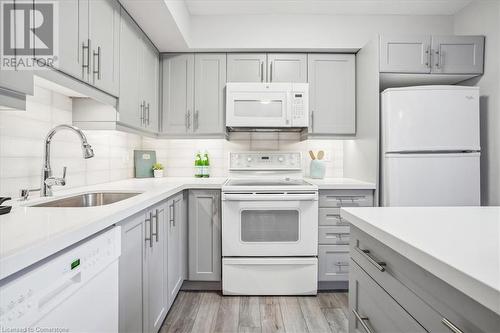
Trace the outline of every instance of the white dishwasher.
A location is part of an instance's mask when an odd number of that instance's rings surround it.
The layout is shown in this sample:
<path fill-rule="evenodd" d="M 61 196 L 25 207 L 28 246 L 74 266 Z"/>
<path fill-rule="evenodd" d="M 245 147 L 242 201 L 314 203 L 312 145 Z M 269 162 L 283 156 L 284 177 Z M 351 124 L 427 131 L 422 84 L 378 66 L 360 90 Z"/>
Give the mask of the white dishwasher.
<path fill-rule="evenodd" d="M 118 332 L 118 262 L 121 251 L 120 240 L 120 227 L 114 227 L 47 259 L 24 272 L 7 278 L 0 282 L 0 332 L 98 332 L 102 333 L 113 332 Z"/>

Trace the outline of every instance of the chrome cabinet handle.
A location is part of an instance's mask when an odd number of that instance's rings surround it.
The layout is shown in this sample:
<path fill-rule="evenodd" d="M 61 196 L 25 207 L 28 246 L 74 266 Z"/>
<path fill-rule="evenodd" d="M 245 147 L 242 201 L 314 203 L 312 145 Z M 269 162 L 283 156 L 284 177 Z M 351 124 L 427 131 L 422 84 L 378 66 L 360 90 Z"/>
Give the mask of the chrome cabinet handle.
<path fill-rule="evenodd" d="M 147 237 L 146 236 L 145 241 L 149 241 L 149 246 L 152 247 L 153 247 L 153 239 L 152 226 L 152 213 L 150 213 L 149 218 L 146 218 L 145 221 L 146 223 L 149 222 L 149 237 Z"/>
<path fill-rule="evenodd" d="M 431 66 L 431 52 L 430 48 L 431 47 L 427 48 L 425 52 L 426 54 L 426 64 L 425 62 L 426 67 L 430 68 Z"/>
<path fill-rule="evenodd" d="M 155 237 L 156 242 L 158 242 L 159 238 L 159 209 L 157 209 L 156 208 L 154 216 L 153 214 L 152 217 L 153 219 L 154 217 L 155 221 L 156 233 L 153 234 Z M 150 214 L 152 214 L 151 212 Z"/>
<path fill-rule="evenodd" d="M 145 106 L 146 111 L 147 109 L 147 118 L 146 116 L 147 122 L 147 126 L 151 125 L 150 124 L 150 103 L 147 103 L 147 107 Z M 144 103 L 146 103 L 145 101 Z"/>
<path fill-rule="evenodd" d="M 156 232 L 153 232 L 153 222 L 154 216 L 152 212 L 149 213 L 150 229 L 150 238 L 151 238 L 150 242 L 152 243 L 152 239 L 154 235 L 157 240 L 158 236 L 158 224 L 156 221 Z"/>
<path fill-rule="evenodd" d="M 269 74 L 270 78 L 270 82 L 273 82 L 273 78 L 272 80 L 273 74 L 273 61 L 271 61 L 270 66 L 270 72 Z"/>
<path fill-rule="evenodd" d="M 146 102 L 142 101 L 140 105 L 141 115 L 141 126 L 144 126 L 145 124 L 145 116 L 144 103 Z"/>
<path fill-rule="evenodd" d="M 97 74 L 97 79 L 100 80 L 101 80 L 101 63 L 100 59 L 101 55 L 101 49 L 98 45 L 97 52 L 93 51 L 93 75 Z M 95 70 L 95 59 L 97 56 L 97 70 Z"/>
<path fill-rule="evenodd" d="M 199 128 L 199 111 L 197 110 L 195 110 L 193 118 L 193 129 L 196 130 Z"/>
<path fill-rule="evenodd" d="M 358 252 L 364 257 L 373 265 L 379 270 L 379 271 L 384 272 L 385 270 L 386 263 L 382 261 L 377 261 L 367 254 L 371 253 L 370 252 L 369 250 L 363 250 L 357 246 L 355 248 L 357 252 Z"/>
<path fill-rule="evenodd" d="M 263 74 L 264 68 L 264 62 L 261 62 L 261 82 L 264 82 L 264 74 L 263 76 L 264 72 Z"/>
<path fill-rule="evenodd" d="M 191 114 L 189 108 L 187 111 L 187 129 L 190 129 L 191 127 Z"/>
<path fill-rule="evenodd" d="M 87 39 L 87 45 L 85 45 L 85 42 L 82 42 L 82 77 L 83 77 L 85 73 L 85 68 L 87 71 L 87 75 L 90 75 L 90 39 Z M 87 61 L 85 64 L 85 53 L 87 53 Z"/>
<path fill-rule="evenodd" d="M 435 65 L 436 68 L 441 68 L 442 66 L 442 61 L 441 63 L 442 57 L 441 59 L 442 55 L 442 51 L 441 53 L 438 49 L 437 51 L 436 49 L 435 54 L 437 57 L 438 58 Z"/>
<path fill-rule="evenodd" d="M 174 203 L 172 203 L 169 207 L 170 211 L 169 222 L 171 226 L 175 226 L 175 219 L 174 215 L 175 211 L 174 210 Z"/>
<path fill-rule="evenodd" d="M 366 325 L 365 321 L 367 321 L 370 319 L 367 317 L 361 317 L 359 313 L 353 308 L 352 310 L 357 320 L 361 325 L 366 333 L 374 333 L 374 331 L 373 331 Z"/>
<path fill-rule="evenodd" d="M 447 319 L 446 318 L 442 318 L 441 320 L 442 324 L 448 328 L 451 332 L 458 333 L 463 333 L 463 331 L 462 331 Z"/>

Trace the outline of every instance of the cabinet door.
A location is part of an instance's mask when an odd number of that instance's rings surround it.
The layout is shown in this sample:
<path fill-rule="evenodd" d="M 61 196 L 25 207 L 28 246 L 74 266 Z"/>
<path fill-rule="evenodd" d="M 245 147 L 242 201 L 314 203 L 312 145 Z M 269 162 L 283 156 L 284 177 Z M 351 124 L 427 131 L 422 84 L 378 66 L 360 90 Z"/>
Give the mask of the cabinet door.
<path fill-rule="evenodd" d="M 181 54 L 179 55 L 173 55 L 165 56 L 162 60 L 163 92 L 162 90 L 163 106 L 162 115 L 163 113 L 162 131 L 171 134 L 181 134 L 192 131 L 192 123 L 193 107 L 194 100 L 193 96 L 194 92 L 194 54 Z"/>
<path fill-rule="evenodd" d="M 459 74 L 483 74 L 484 45 L 484 36 L 432 36 L 432 73 Z"/>
<path fill-rule="evenodd" d="M 121 41 L 120 46 L 120 74 L 119 101 L 118 105 L 119 113 L 119 121 L 134 127 L 141 127 L 143 123 L 143 111 L 139 97 L 140 91 L 139 92 L 140 50 L 140 33 L 139 29 L 124 9 L 121 9 L 120 36 Z"/>
<path fill-rule="evenodd" d="M 193 132 L 203 134 L 216 134 L 223 133 L 224 129 L 224 90 L 226 82 L 226 54 L 205 54 L 201 53 L 195 55 L 195 104 L 193 124 Z"/>
<path fill-rule="evenodd" d="M 143 69 L 141 72 L 142 76 L 141 83 L 142 95 L 144 99 L 146 118 L 145 127 L 150 130 L 155 132 L 159 132 L 159 115 L 158 111 L 159 97 L 159 55 L 155 47 L 154 47 L 145 36 L 142 40 L 143 44 Z"/>
<path fill-rule="evenodd" d="M 355 134 L 355 55 L 351 54 L 308 54 L 309 95 L 311 124 L 309 132 L 315 134 Z"/>
<path fill-rule="evenodd" d="M 120 33 L 120 8 L 118 3 L 114 0 L 90 0 L 90 29 L 91 75 L 90 82 L 95 86 L 115 96 L 118 96 L 119 86 L 119 55 Z"/>
<path fill-rule="evenodd" d="M 193 190 L 189 192 L 189 228 L 189 280 L 196 281 L 221 281 L 221 232 L 220 209 L 220 192 L 212 190 Z"/>
<path fill-rule="evenodd" d="M 350 263 L 349 280 L 349 307 L 351 307 L 349 314 L 349 332 L 358 332 L 369 331 L 370 327 L 375 332 L 426 332 L 426 330 L 409 314 L 383 289 L 351 259 Z M 366 325 L 368 329 L 363 329 L 362 325 Z M 355 315 L 359 314 L 359 318 Z"/>
<path fill-rule="evenodd" d="M 428 35 L 389 35 L 380 37 L 380 72 L 409 73 L 430 73 L 431 64 L 430 57 L 431 37 Z"/>
<path fill-rule="evenodd" d="M 145 331 L 157 333 L 167 312 L 166 292 L 167 284 L 167 270 L 165 266 L 167 261 L 165 257 L 166 252 L 165 249 L 166 243 L 165 234 L 166 212 L 168 208 L 165 202 L 152 208 L 146 215 L 146 244 L 147 276 L 146 299 L 143 301 L 147 308 L 146 313 Z"/>
<path fill-rule="evenodd" d="M 185 244 L 185 242 L 182 238 L 182 215 L 183 199 L 182 194 L 169 201 L 168 241 L 168 248 L 167 252 L 168 260 L 168 304 L 171 305 L 174 301 L 177 294 L 181 287 L 184 280 L 183 269 L 183 258 L 184 252 L 182 248 Z"/>
<path fill-rule="evenodd" d="M 143 270 L 145 262 L 145 251 L 144 214 L 142 213 L 125 221 L 121 225 L 121 255 L 119 259 L 119 296 L 120 300 L 119 307 L 119 331 L 133 333 L 142 332 L 143 326 Z"/>
<path fill-rule="evenodd" d="M 266 54 L 258 53 L 229 53 L 227 56 L 227 82 L 263 82 L 267 81 L 266 64 Z"/>
<path fill-rule="evenodd" d="M 267 54 L 267 61 L 269 82 L 292 82 L 307 83 L 307 55 L 305 54 L 291 53 L 293 54 Z"/>

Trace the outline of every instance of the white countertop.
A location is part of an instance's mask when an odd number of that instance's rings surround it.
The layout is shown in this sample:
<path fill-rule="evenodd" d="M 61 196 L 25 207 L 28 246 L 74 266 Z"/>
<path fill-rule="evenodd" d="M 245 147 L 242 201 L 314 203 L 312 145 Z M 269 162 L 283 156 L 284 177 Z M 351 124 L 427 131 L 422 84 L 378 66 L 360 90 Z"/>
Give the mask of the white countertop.
<path fill-rule="evenodd" d="M 350 178 L 327 178 L 321 179 L 305 178 L 305 180 L 315 185 L 317 185 L 320 190 L 335 189 L 376 189 L 376 185 L 374 183 L 366 182 Z"/>
<path fill-rule="evenodd" d="M 37 203 L 88 191 L 144 192 L 139 195 L 113 204 L 97 207 L 73 208 L 38 207 L 29 207 L 19 206 L 19 202 L 13 201 L 5 202 L 6 205 L 14 205 L 10 214 L 0 216 L 0 280 L 67 247 L 96 233 L 132 215 L 185 189 L 196 188 L 213 188 L 220 189 L 226 178 L 150 178 L 146 179 L 132 179 L 89 186 L 56 192 L 53 197 L 40 199 L 31 199 L 21 205 L 32 205 Z"/>
<path fill-rule="evenodd" d="M 498 314 L 500 314 L 500 207 L 379 207 L 375 208 L 343 208 L 340 214 L 352 224 L 418 265 L 424 269 Z"/>

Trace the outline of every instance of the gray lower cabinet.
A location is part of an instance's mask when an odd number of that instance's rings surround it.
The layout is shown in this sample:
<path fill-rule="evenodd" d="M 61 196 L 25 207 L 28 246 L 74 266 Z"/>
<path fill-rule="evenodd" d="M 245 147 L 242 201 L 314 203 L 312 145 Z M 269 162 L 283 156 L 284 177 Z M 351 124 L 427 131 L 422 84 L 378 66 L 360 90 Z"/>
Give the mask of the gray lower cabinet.
<path fill-rule="evenodd" d="M 354 206 L 363 207 L 368 207 L 373 206 L 373 190 L 354 189 L 356 190 L 320 190 L 319 197 L 318 257 L 318 280 L 320 289 L 347 289 L 349 277 L 349 256 L 350 224 L 340 216 L 340 211 L 341 207 L 350 207 Z"/>
<path fill-rule="evenodd" d="M 120 123 L 130 127 L 153 132 L 158 132 L 159 108 L 159 55 L 157 51 L 126 11 L 122 7 L 121 11 L 120 34 L 121 41 L 120 46 L 120 89 L 118 109 Z"/>
<path fill-rule="evenodd" d="M 225 99 L 224 91 L 226 82 L 226 53 L 198 53 L 196 54 L 181 54 L 165 55 L 162 59 L 163 102 L 162 119 L 162 132 L 168 135 L 192 136 L 201 135 L 220 135 L 225 133 L 224 111 Z"/>
<path fill-rule="evenodd" d="M 355 72 L 355 54 L 308 54 L 308 61 L 309 103 L 310 121 L 309 134 L 316 135 L 351 135 L 356 133 Z"/>
<path fill-rule="evenodd" d="M 221 281 L 221 215 L 220 190 L 189 190 L 189 197 L 189 272 L 188 276 L 190 281 Z"/>
<path fill-rule="evenodd" d="M 356 227 L 351 226 L 350 256 L 349 285 L 349 328 L 350 332 L 425 332 L 496 332 L 500 326 L 500 316 L 459 291 L 445 282 L 426 271 L 403 256 Z"/>

